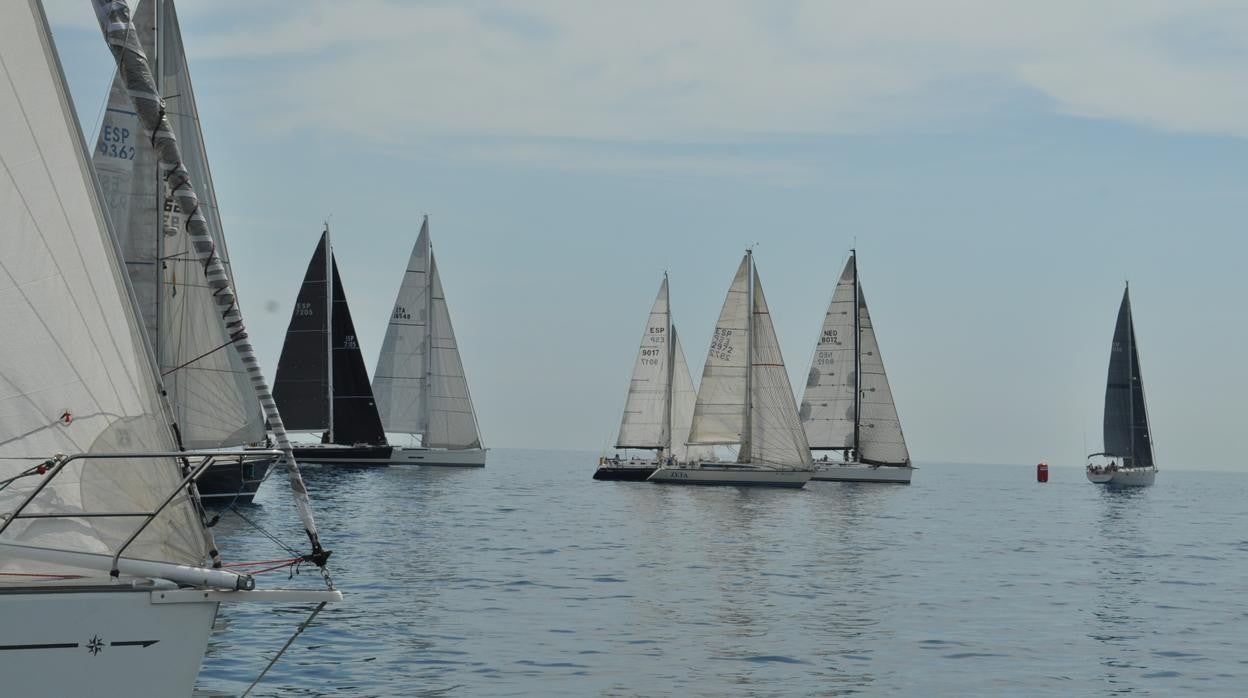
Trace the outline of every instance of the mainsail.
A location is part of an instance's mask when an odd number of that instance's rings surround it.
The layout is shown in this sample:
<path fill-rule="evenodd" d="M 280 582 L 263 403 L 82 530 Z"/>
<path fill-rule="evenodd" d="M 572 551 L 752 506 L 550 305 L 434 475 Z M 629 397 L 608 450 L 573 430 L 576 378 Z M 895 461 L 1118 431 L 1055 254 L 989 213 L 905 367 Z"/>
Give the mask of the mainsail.
<path fill-rule="evenodd" d="M 813 356 L 801 405 L 801 416 L 811 449 L 853 449 L 858 406 L 857 399 L 858 372 L 857 367 L 858 344 L 854 311 L 856 292 L 856 259 L 851 255 L 838 282 L 824 320 Z"/>
<path fill-rule="evenodd" d="M 746 388 L 748 368 L 749 260 L 748 256 L 742 261 L 734 277 L 715 327 L 699 387 L 688 442 L 692 445 L 729 445 L 742 443 L 746 430 Z"/>
<path fill-rule="evenodd" d="M 297 430 L 325 430 L 324 442 L 351 445 L 359 443 L 382 444 L 385 440 L 346 298 L 326 230 L 321 237 L 308 268 L 294 308 L 279 362 L 273 392 L 289 428 Z"/>
<path fill-rule="evenodd" d="M 793 393 L 758 274 L 756 269 L 753 273 L 753 313 L 750 335 L 751 346 L 750 359 L 750 395 L 749 462 L 776 465 L 803 465 L 809 463 L 810 451 L 794 400 Z"/>
<path fill-rule="evenodd" d="M 671 426 L 674 405 L 670 398 L 673 367 L 668 344 L 671 324 L 668 280 L 665 275 L 649 314 L 635 362 L 617 441 L 615 448 L 666 449 L 674 442 Z"/>
<path fill-rule="evenodd" d="M 174 443 L 161 404 L 157 374 L 122 269 L 75 114 L 37 2 L 11 3 L 0 30 L 0 142 L 0 309 L 4 338 L 0 346 L 0 465 L 0 518 L 6 519 L 44 478 L 31 468 L 30 456 L 174 449 Z M 181 466 L 171 458 L 72 461 L 25 510 L 25 514 L 77 512 L 118 513 L 154 510 L 182 482 Z M 2 541 L 64 550 L 111 554 L 138 525 L 135 517 L 15 519 L 4 530 Z M 208 558 L 204 530 L 189 495 L 180 494 L 126 551 L 127 557 L 198 566 Z M 18 570 L 21 563 L 7 554 L 0 561 L 0 569 Z M 40 571 L 57 572 L 55 565 L 40 564 Z"/>
<path fill-rule="evenodd" d="M 145 136 L 120 73 L 114 80 L 93 159 L 149 337 L 152 342 L 183 443 L 187 448 L 216 448 L 242 445 L 264 439 L 264 419 L 246 371 L 220 320 L 212 289 L 204 281 L 202 267 L 184 230 L 187 221 L 162 175 L 153 141 Z M 137 5 L 134 20 L 138 38 L 148 56 L 157 56 L 152 70 L 165 100 L 165 115 L 181 139 L 183 161 L 199 195 L 199 208 L 227 274 L 230 268 L 176 12 L 172 0 L 148 0 Z"/>
<path fill-rule="evenodd" d="M 481 449 L 480 435 L 441 280 L 431 246 L 428 221 L 426 216 L 412 253 L 389 321 L 372 386 L 386 431 L 421 435 L 423 446 L 434 448 L 463 449 Z"/>
<path fill-rule="evenodd" d="M 1112 345 L 1105 397 L 1103 433 L 1105 455 L 1127 459 L 1125 464 L 1130 467 L 1153 467 L 1154 459 L 1138 353 L 1136 344 L 1128 289 L 1125 289 L 1120 306 Z"/>

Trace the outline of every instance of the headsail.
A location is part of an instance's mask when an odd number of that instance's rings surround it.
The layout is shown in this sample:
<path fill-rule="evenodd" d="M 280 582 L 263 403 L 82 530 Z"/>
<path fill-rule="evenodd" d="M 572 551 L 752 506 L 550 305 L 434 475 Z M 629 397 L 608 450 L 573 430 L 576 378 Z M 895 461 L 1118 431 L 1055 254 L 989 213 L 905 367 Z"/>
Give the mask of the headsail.
<path fill-rule="evenodd" d="M 669 291 L 668 280 L 665 275 L 650 312 L 635 362 L 617 441 L 615 448 L 663 449 L 677 442 L 673 437 L 669 417 L 675 422 L 674 406 L 669 410 L 669 382 L 672 376 L 672 368 L 669 364 L 668 332 L 670 324 Z"/>
<path fill-rule="evenodd" d="M 426 391 L 429 300 L 429 280 L 428 271 L 430 251 L 428 220 L 426 216 L 410 258 L 390 318 L 373 378 L 372 386 L 381 419 L 386 430 L 395 433 L 424 434 L 427 426 Z"/>
<path fill-rule="evenodd" d="M 9 515 L 42 479 L 37 473 L 22 477 L 32 463 L 24 458 L 60 453 L 171 450 L 174 444 L 161 404 L 155 366 L 126 283 L 75 114 L 37 2 L 13 3 L 0 26 L 0 121 L 0 199 L 0 325 L 5 333 L 0 355 L 0 481 L 15 478 L 0 490 L 0 515 Z M 182 481 L 180 466 L 170 458 L 71 462 L 25 512 L 128 512 L 152 510 Z M 111 553 L 138 524 L 133 517 L 14 520 L 3 533 L 3 541 L 94 553 Z M 189 497 L 179 495 L 126 551 L 128 557 L 189 565 L 201 565 L 208 556 L 204 530 Z M 0 562 L 0 569 L 13 570 L 20 563 L 6 555 Z"/>
<path fill-rule="evenodd" d="M 367 372 L 341 279 L 331 247 L 329 251 L 332 274 L 332 344 L 333 408 L 334 412 L 332 442 L 349 445 L 358 443 L 385 444 L 384 432 L 371 388 Z"/>
<path fill-rule="evenodd" d="M 1154 465 L 1154 459 L 1137 348 L 1136 344 L 1128 289 L 1126 289 L 1121 302 L 1112 343 L 1105 398 L 1103 433 L 1105 455 L 1131 459 L 1127 464 L 1132 467 L 1150 467 Z"/>
<path fill-rule="evenodd" d="M 909 463 L 909 457 L 896 408 L 860 282 L 858 293 L 859 305 L 860 366 L 861 376 L 860 384 L 861 398 L 858 455 L 861 462 L 876 465 L 900 465 Z"/>
<path fill-rule="evenodd" d="M 751 410 L 749 463 L 807 467 L 810 459 L 810 451 L 794 399 L 793 393 L 758 274 L 755 269 L 753 295 L 753 318 L 751 328 Z"/>
<path fill-rule="evenodd" d="M 428 411 L 428 426 L 421 444 L 428 447 L 455 449 L 481 448 L 482 446 L 462 361 L 459 352 L 435 257 L 430 252 L 430 339 Z"/>
<path fill-rule="evenodd" d="M 855 449 L 854 439 L 856 412 L 856 394 L 858 381 L 855 358 L 859 348 L 855 333 L 854 299 L 855 295 L 856 258 L 851 255 L 838 282 L 824 320 L 812 360 L 802 401 L 800 413 L 811 449 Z"/>
<path fill-rule="evenodd" d="M 120 74 L 114 81 L 94 157 L 127 266 L 175 413 L 182 442 L 187 448 L 215 448 L 242 445 L 264 439 L 264 419 L 238 352 L 230 345 L 209 287 L 185 229 L 186 221 L 159 170 L 157 153 L 150 139 L 141 137 L 141 127 Z M 199 195 L 200 209 L 228 275 L 230 267 L 173 0 L 147 0 L 138 5 L 135 16 L 136 31 L 148 55 L 159 55 L 156 78 L 166 99 L 166 116 L 181 139 L 184 162 Z M 159 41 L 159 50 L 153 54 L 154 39 Z M 160 22 L 156 23 L 156 7 L 160 7 Z"/>
<path fill-rule="evenodd" d="M 709 446 L 691 446 L 687 444 L 696 401 L 696 392 L 676 326 L 672 325 L 671 336 L 674 343 L 672 381 L 671 437 L 670 450 L 678 462 L 693 462 L 712 459 L 714 453 L 713 448 Z"/>
<path fill-rule="evenodd" d="M 748 256 L 741 262 L 732 282 L 715 328 L 699 387 L 688 441 L 689 445 L 728 445 L 741 443 L 745 432 L 747 355 L 748 329 L 749 261 Z"/>

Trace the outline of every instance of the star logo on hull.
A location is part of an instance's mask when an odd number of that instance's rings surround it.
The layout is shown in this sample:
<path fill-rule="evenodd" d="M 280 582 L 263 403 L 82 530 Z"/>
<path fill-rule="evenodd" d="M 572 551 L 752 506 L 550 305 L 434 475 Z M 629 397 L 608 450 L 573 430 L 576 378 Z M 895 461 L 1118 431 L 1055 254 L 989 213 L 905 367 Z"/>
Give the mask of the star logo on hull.
<path fill-rule="evenodd" d="M 89 652 L 94 656 L 98 655 L 103 648 L 105 644 L 102 639 L 97 636 L 99 635 L 94 635 L 88 642 L 86 646 Z"/>

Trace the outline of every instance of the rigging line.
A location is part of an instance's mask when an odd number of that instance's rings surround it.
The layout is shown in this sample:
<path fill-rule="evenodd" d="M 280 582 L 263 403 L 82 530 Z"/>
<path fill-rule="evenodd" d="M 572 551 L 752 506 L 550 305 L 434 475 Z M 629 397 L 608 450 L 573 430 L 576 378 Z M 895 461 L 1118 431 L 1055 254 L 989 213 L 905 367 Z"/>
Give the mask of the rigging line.
<path fill-rule="evenodd" d="M 230 510 L 234 512 L 237 516 L 273 542 L 290 553 L 301 556 L 303 555 L 300 551 L 286 544 L 255 522 L 240 512 L 237 508 L 232 506 Z"/>
<path fill-rule="evenodd" d="M 243 337 L 239 335 L 235 335 L 230 340 L 179 365 L 161 372 L 161 377 L 163 378 L 217 352 L 233 344 Z"/>
<path fill-rule="evenodd" d="M 309 626 L 312 621 L 328 603 L 323 601 L 317 605 L 305 621 L 298 625 L 295 631 L 292 635 L 259 675 L 240 696 L 240 698 L 246 698 L 276 663 L 283 655 L 298 636 Z"/>

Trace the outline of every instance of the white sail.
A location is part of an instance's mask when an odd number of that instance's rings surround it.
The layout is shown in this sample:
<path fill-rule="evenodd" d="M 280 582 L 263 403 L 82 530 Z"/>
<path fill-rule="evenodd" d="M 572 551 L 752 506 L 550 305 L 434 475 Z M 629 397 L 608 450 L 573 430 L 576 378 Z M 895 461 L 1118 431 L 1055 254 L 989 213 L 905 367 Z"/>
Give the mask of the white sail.
<path fill-rule="evenodd" d="M 189 448 L 215 448 L 247 444 L 264 438 L 264 419 L 239 354 L 229 344 L 215 302 L 185 228 L 185 218 L 170 194 L 150 140 L 142 137 L 130 98 L 119 76 L 114 81 L 94 159 L 106 192 L 106 199 L 157 356 L 184 445 Z M 166 115 L 181 140 L 183 161 L 199 195 L 199 212 L 203 214 L 228 274 L 229 262 L 177 17 L 172 0 L 147 0 L 138 5 L 134 20 L 145 51 L 158 57 L 156 68 L 166 107 Z M 159 6 L 158 32 L 151 29 Z M 152 54 L 153 36 L 161 44 Z"/>
<path fill-rule="evenodd" d="M 909 462 L 909 456 L 892 395 L 860 282 L 858 291 L 861 352 L 860 364 L 861 414 L 859 433 L 859 460 L 874 464 L 900 464 Z"/>
<path fill-rule="evenodd" d="M 5 328 L 0 357 L 0 480 L 16 478 L 0 491 L 0 516 L 7 517 L 39 483 L 43 476 L 18 477 L 33 464 L 25 458 L 63 453 L 168 450 L 174 446 L 161 406 L 156 375 L 123 273 L 78 125 L 36 3 L 12 3 L 0 28 L 0 179 L 0 327 Z M 180 466 L 173 459 L 72 462 L 27 508 L 25 513 L 152 511 L 181 481 Z M 139 523 L 134 517 L 97 518 L 15 519 L 4 532 L 3 541 L 66 550 L 110 554 Z M 207 557 L 203 529 L 190 498 L 180 495 L 125 552 L 128 557 L 190 565 L 200 565 Z M 7 557 L 0 561 L 0 570 L 21 569 L 20 561 Z M 39 571 L 57 571 L 54 565 L 40 563 Z"/>
<path fill-rule="evenodd" d="M 749 463 L 808 467 L 810 456 L 807 441 L 794 399 L 793 393 L 759 277 L 755 269 L 753 296 L 753 318 L 751 330 L 751 410 Z"/>
<path fill-rule="evenodd" d="M 748 323 L 749 264 L 748 259 L 743 259 L 733 279 L 714 331 L 699 387 L 688 442 L 692 445 L 740 444 L 745 430 Z"/>
<path fill-rule="evenodd" d="M 801 405 L 800 414 L 811 449 L 846 449 L 854 447 L 855 397 L 857 378 L 855 371 L 855 357 L 858 348 L 855 333 L 854 312 L 856 261 L 852 256 L 846 265 L 835 290 L 824 320 L 813 356 Z"/>
<path fill-rule="evenodd" d="M 672 376 L 669 364 L 668 330 L 670 319 L 668 279 L 664 277 L 658 294 L 651 308 L 635 362 L 617 441 L 615 448 L 662 449 L 680 441 L 674 438 L 669 420 L 668 383 Z M 674 404 L 670 414 L 671 421 L 676 422 Z"/>
<path fill-rule="evenodd" d="M 421 444 L 429 447 L 454 449 L 481 448 L 481 441 L 462 363 L 451 322 L 449 311 L 433 254 L 429 256 L 431 307 L 429 334 L 430 340 L 428 411 L 428 426 Z"/>
<path fill-rule="evenodd" d="M 673 324 L 671 331 L 673 346 L 671 432 L 670 451 L 677 461 L 684 463 L 711 459 L 714 455 L 712 446 L 691 446 L 687 443 L 696 400 L 696 392 L 677 330 Z"/>
<path fill-rule="evenodd" d="M 428 342 L 429 288 L 428 268 L 430 253 L 428 221 L 426 217 L 410 257 L 390 318 L 372 382 L 373 393 L 385 431 L 396 433 L 424 434 L 427 426 L 426 395 L 426 351 Z"/>

